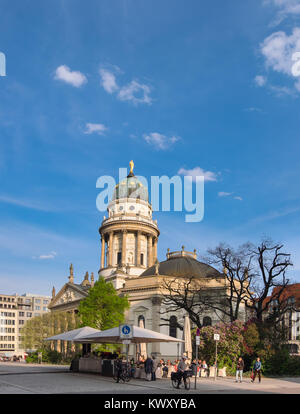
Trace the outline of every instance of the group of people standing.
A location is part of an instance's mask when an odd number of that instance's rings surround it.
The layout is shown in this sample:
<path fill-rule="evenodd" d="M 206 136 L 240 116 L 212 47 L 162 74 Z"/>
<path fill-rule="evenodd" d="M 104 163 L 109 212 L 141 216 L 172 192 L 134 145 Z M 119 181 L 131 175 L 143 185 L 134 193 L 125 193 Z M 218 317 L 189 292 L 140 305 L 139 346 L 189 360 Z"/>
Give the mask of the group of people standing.
<path fill-rule="evenodd" d="M 176 370 L 182 377 L 185 382 L 184 371 L 189 367 L 192 371 L 193 376 L 197 376 L 201 377 L 203 375 L 200 373 L 204 372 L 205 376 L 209 378 L 209 368 L 205 360 L 198 360 L 198 366 L 197 365 L 197 361 L 195 358 L 191 363 L 188 361 L 186 356 L 183 356 L 180 361 L 175 361 L 175 364 L 171 364 L 168 360 L 167 364 L 163 359 L 159 360 L 154 356 L 149 356 L 144 360 L 143 358 L 139 361 L 144 367 L 145 372 L 147 381 L 156 381 L 156 372 L 158 367 L 161 367 L 162 373 L 162 378 L 167 378 L 170 367 L 174 365 Z M 252 384 L 254 381 L 258 375 L 259 383 L 261 382 L 261 375 L 262 365 L 259 357 L 257 357 L 252 369 L 251 380 Z M 236 366 L 236 377 L 235 382 L 243 382 L 243 375 L 245 364 L 242 357 L 239 357 Z M 134 360 L 132 358 L 131 363 L 131 376 L 133 376 L 135 368 Z M 121 372 L 122 360 L 120 357 L 117 362 L 118 371 Z M 198 367 L 199 373 L 197 371 L 197 367 Z"/>
<path fill-rule="evenodd" d="M 159 365 L 159 362 L 154 355 L 152 358 L 149 356 L 148 356 L 144 364 L 146 376 L 146 380 L 151 381 L 155 381 L 156 379 L 156 371 Z"/>

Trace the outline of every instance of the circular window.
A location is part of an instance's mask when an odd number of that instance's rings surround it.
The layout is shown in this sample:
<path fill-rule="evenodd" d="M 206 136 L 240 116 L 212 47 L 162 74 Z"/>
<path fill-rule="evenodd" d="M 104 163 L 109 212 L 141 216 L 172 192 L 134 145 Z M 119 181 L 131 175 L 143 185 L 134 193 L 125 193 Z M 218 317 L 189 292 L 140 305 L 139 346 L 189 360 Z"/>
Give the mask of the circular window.
<path fill-rule="evenodd" d="M 119 211 L 122 211 L 123 210 L 123 206 L 120 206 L 119 209 Z"/>
<path fill-rule="evenodd" d="M 134 210 L 135 208 L 132 204 L 129 208 L 130 210 Z"/>

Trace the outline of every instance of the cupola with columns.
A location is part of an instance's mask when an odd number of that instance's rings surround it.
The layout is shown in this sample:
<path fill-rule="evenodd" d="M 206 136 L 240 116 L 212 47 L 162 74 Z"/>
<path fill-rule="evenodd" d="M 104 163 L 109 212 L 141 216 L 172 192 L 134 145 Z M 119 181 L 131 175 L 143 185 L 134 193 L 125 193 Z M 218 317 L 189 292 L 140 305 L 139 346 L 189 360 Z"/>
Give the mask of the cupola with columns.
<path fill-rule="evenodd" d="M 116 185 L 112 199 L 107 208 L 108 217 L 104 217 L 99 231 L 101 238 L 101 254 L 99 276 L 103 276 L 107 280 L 111 280 L 114 284 L 116 288 L 121 287 L 126 278 L 139 276 L 145 269 L 151 266 L 156 262 L 157 256 L 157 243 L 159 235 L 159 231 L 156 220 L 152 220 L 152 208 L 149 202 L 147 189 L 133 172 L 134 164 L 132 160 L 130 163 L 130 172 L 126 178 Z"/>

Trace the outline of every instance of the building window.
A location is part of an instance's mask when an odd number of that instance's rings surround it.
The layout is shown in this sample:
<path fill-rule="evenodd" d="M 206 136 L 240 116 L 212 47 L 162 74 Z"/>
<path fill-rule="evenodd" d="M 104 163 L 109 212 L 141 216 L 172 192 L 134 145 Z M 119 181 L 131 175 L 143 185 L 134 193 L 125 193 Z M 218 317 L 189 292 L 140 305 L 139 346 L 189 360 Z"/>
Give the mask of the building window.
<path fill-rule="evenodd" d="M 139 327 L 141 322 L 144 324 L 142 325 L 145 329 L 145 319 L 143 315 L 140 315 L 138 318 L 138 325 Z"/>
<path fill-rule="evenodd" d="M 117 255 L 117 264 L 120 265 L 121 265 L 122 257 L 122 256 L 121 252 L 118 252 Z"/>
<path fill-rule="evenodd" d="M 41 301 L 40 299 L 39 299 L 35 299 L 35 303 L 39 303 L 40 305 Z"/>
<path fill-rule="evenodd" d="M 47 311 L 47 307 L 43 307 L 43 311 Z"/>
<path fill-rule="evenodd" d="M 144 255 L 142 252 L 140 256 L 140 261 L 141 265 L 144 265 Z"/>
<path fill-rule="evenodd" d="M 19 312 L 19 316 L 22 317 L 26 316 L 25 315 L 25 313 L 23 312 Z"/>
<path fill-rule="evenodd" d="M 40 306 L 36 306 L 35 309 L 36 310 L 40 310 Z"/>
<path fill-rule="evenodd" d="M 176 338 L 177 338 L 177 325 L 178 325 L 177 321 L 177 317 L 176 316 L 172 316 L 170 317 L 169 328 L 169 336 Z"/>
<path fill-rule="evenodd" d="M 47 300 L 43 300 L 43 304 L 48 304 L 49 301 Z"/>
<path fill-rule="evenodd" d="M 212 321 L 210 317 L 207 316 L 203 318 L 203 326 L 210 326 L 212 325 Z"/>
<path fill-rule="evenodd" d="M 28 317 L 32 317 L 32 313 L 31 312 L 27 312 L 26 316 Z"/>

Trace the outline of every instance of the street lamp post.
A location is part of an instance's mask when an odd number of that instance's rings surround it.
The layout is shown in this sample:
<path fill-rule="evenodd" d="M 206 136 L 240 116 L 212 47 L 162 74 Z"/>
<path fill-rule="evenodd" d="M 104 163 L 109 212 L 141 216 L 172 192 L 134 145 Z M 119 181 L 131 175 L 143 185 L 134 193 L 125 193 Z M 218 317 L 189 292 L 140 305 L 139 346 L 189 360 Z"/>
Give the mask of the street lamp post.
<path fill-rule="evenodd" d="M 196 368 L 195 383 L 194 387 L 196 391 L 197 378 L 198 368 L 198 347 L 200 344 L 200 330 L 201 329 L 197 328 L 196 337 Z"/>
<path fill-rule="evenodd" d="M 218 334 L 214 334 L 214 339 L 216 343 L 216 347 L 215 362 L 215 371 L 214 380 L 216 380 L 217 372 L 217 344 L 220 339 L 220 335 Z"/>

